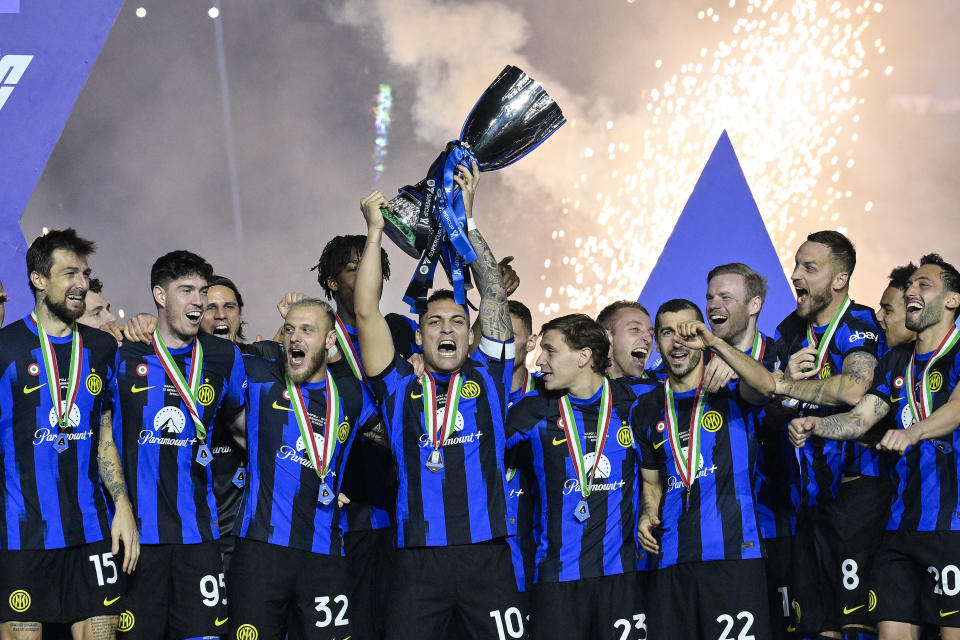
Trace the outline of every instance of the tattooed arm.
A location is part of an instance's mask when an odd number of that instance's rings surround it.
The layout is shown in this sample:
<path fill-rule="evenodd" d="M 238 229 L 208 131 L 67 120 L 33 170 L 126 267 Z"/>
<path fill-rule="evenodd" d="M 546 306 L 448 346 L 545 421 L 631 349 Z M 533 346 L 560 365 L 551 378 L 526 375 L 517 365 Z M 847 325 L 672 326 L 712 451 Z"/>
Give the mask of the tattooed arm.
<path fill-rule="evenodd" d="M 112 411 L 105 411 L 101 413 L 100 434 L 97 457 L 99 474 L 117 509 L 111 526 L 112 552 L 115 556 L 119 553 L 121 539 L 124 546 L 123 570 L 128 573 L 132 573 L 136 566 L 140 551 L 138 530 L 125 484 L 119 453 L 113 438 Z"/>
<path fill-rule="evenodd" d="M 785 378 L 777 381 L 775 394 L 788 397 L 812 404 L 823 406 L 855 406 L 871 386 L 878 361 L 876 357 L 863 351 L 856 351 L 846 356 L 843 361 L 841 374 L 832 376 L 823 380 L 816 379 L 796 380 Z"/>
<path fill-rule="evenodd" d="M 960 384 L 952 392 L 948 401 L 935 410 L 925 419 L 912 425 L 905 429 L 896 429 L 888 431 L 876 447 L 881 450 L 894 451 L 901 454 L 909 447 L 915 445 L 921 440 L 943 438 L 953 433 L 960 424 Z"/>
<path fill-rule="evenodd" d="M 483 336 L 504 343 L 513 337 L 512 325 L 507 300 L 508 293 L 501 274 L 500 267 L 479 230 L 473 229 L 468 231 L 468 238 L 478 257 L 471 265 L 480 294 L 479 322 Z M 478 166 L 474 163 L 471 172 L 460 164 L 453 180 L 461 187 L 467 219 L 471 221 L 473 200 L 480 174 Z"/>
<path fill-rule="evenodd" d="M 823 417 L 807 416 L 796 418 L 790 423 L 789 430 L 791 440 L 795 447 L 802 447 L 809 436 L 814 435 L 833 440 L 855 440 L 859 438 L 889 413 L 890 407 L 883 399 L 871 393 L 863 394 L 860 401 L 850 411 Z"/>

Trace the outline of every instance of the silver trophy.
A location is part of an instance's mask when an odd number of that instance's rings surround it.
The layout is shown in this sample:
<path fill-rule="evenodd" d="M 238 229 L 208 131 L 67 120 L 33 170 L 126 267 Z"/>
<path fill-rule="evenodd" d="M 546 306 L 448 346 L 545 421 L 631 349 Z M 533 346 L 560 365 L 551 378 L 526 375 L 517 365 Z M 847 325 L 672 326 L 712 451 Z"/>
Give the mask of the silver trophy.
<path fill-rule="evenodd" d="M 460 162 L 468 166 L 474 159 L 482 172 L 500 169 L 518 160 L 555 132 L 566 121 L 560 108 L 538 82 L 517 67 L 507 66 L 484 92 L 467 117 L 458 140 L 452 141 L 434 162 L 425 178 L 415 185 L 403 187 L 390 202 L 391 210 L 383 209 L 386 233 L 402 250 L 421 261 L 414 278 L 423 281 L 427 270 L 432 281 L 434 262 L 439 258 L 449 274 L 452 267 L 451 252 L 440 250 L 445 245 L 457 245 L 458 235 L 455 218 L 459 189 L 453 194 L 450 178 L 454 166 Z M 417 293 L 413 298 L 422 299 L 424 290 Z M 453 215 L 444 215 L 444 207 Z M 467 255 L 467 251 L 460 250 L 459 255 Z"/>

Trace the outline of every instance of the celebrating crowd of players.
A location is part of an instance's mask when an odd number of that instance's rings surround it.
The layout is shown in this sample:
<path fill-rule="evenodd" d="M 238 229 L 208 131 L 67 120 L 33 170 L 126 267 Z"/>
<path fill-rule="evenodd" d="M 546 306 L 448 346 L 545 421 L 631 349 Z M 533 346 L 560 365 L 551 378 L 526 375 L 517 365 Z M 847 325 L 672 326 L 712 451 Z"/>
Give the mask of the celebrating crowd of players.
<path fill-rule="evenodd" d="M 361 202 L 367 236 L 338 236 L 327 244 L 315 269 L 327 301 L 289 293 L 278 306 L 284 322 L 273 341 L 244 342 L 241 292 L 197 254 L 177 250 L 155 260 L 150 285 L 157 311 L 118 326 L 89 275 L 93 245 L 68 228 L 35 239 L 26 256 L 35 309 L 0 332 L 0 638 L 131 638 L 518 639 L 710 640 L 804 638 L 960 638 L 960 510 L 958 476 L 960 272 L 934 253 L 894 271 L 876 314 L 847 296 L 856 260 L 852 242 L 836 231 L 812 233 L 795 253 L 796 308 L 769 338 L 755 327 L 766 295 L 766 281 L 744 263 L 719 265 L 706 276 L 706 318 L 695 301 L 670 299 L 651 316 L 638 302 L 616 301 L 593 318 L 578 313 L 550 320 L 534 335 L 529 309 L 509 297 L 519 282 L 507 259 L 497 262 L 471 215 L 479 172 L 462 167 L 455 179 L 463 194 L 479 304 L 476 319 L 445 290 L 434 291 L 416 321 L 380 310 L 380 295 L 390 267 L 382 247 L 384 197 L 376 191 Z M 647 367 L 654 342 L 663 364 Z"/>

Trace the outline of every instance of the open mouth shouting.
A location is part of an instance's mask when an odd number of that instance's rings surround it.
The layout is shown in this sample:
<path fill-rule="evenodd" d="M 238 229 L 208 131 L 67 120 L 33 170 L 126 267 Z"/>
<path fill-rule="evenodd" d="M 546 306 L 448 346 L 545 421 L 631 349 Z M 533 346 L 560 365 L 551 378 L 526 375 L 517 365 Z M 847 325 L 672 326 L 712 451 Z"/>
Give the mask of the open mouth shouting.
<path fill-rule="evenodd" d="M 287 355 L 288 355 L 288 363 L 292 369 L 299 369 L 303 367 L 306 362 L 306 352 L 301 345 L 291 345 Z"/>
<path fill-rule="evenodd" d="M 633 365 L 642 368 L 645 364 L 649 351 L 647 347 L 640 346 L 632 349 L 630 354 Z"/>
<path fill-rule="evenodd" d="M 795 284 L 795 288 L 797 304 L 798 307 L 803 305 L 807 303 L 809 299 L 809 291 L 805 288 L 799 285 Z"/>
<path fill-rule="evenodd" d="M 190 310 L 185 313 L 187 320 L 192 324 L 199 326 L 200 321 L 202 317 L 202 310 Z"/>
<path fill-rule="evenodd" d="M 213 335 L 223 337 L 228 337 L 230 329 L 226 323 L 217 323 L 212 329 Z"/>
<path fill-rule="evenodd" d="M 456 341 L 450 339 L 441 339 L 437 346 L 438 355 L 441 357 L 452 357 L 456 355 L 457 351 Z"/>
<path fill-rule="evenodd" d="M 728 320 L 728 316 L 720 312 L 714 312 L 709 315 L 710 322 L 713 327 L 717 327 L 721 326 Z"/>
<path fill-rule="evenodd" d="M 906 316 L 912 319 L 918 317 L 924 309 L 924 304 L 922 298 L 915 296 L 906 297 L 905 306 Z"/>

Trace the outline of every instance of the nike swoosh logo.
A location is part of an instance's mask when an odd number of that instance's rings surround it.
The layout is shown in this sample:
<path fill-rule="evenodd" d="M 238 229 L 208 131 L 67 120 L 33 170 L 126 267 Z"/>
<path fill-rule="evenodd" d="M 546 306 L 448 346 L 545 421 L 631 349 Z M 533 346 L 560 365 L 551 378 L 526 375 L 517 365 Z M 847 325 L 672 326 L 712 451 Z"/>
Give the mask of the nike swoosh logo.
<path fill-rule="evenodd" d="M 120 599 L 120 596 L 110 599 L 104 598 L 103 603 L 104 606 L 109 606 L 113 604 L 115 602 Z"/>
<path fill-rule="evenodd" d="M 415 393 L 411 392 L 410 397 L 412 399 L 421 399 L 423 394 L 422 393 L 422 392 L 418 394 L 413 394 Z"/>
<path fill-rule="evenodd" d="M 845 606 L 844 607 L 843 611 L 844 615 L 848 615 L 856 611 L 865 607 L 867 605 L 859 605 L 859 606 L 851 608 L 849 608 Z"/>
<path fill-rule="evenodd" d="M 131 386 L 131 393 L 135 393 L 134 394 L 149 390 L 150 389 L 154 388 L 154 386 L 151 386 L 139 387 L 135 384 Z"/>
<path fill-rule="evenodd" d="M 31 387 L 24 385 L 23 390 L 23 395 L 27 395 L 47 385 L 44 383 L 37 386 Z"/>
<path fill-rule="evenodd" d="M 796 630 L 795 626 L 789 625 L 787 627 L 787 632 L 790 633 L 794 633 Z"/>
<path fill-rule="evenodd" d="M 658 449 L 667 441 L 664 439 L 654 445 L 654 449 Z"/>
<path fill-rule="evenodd" d="M 274 401 L 272 405 L 273 408 L 278 410 L 293 411 L 292 407 L 287 407 L 280 405 L 279 405 L 277 401 Z"/>
<path fill-rule="evenodd" d="M 892 404 L 894 403 L 898 403 L 902 400 L 902 396 L 899 396 L 895 398 L 892 396 L 890 396 L 890 400 Z"/>
<path fill-rule="evenodd" d="M 557 439 L 559 438 L 554 437 L 552 441 L 553 445 L 559 445 L 563 444 L 567 442 L 567 438 Z"/>
<path fill-rule="evenodd" d="M 219 627 L 224 625 L 228 620 L 228 618 L 222 619 L 216 618 L 215 621 L 215 626 Z"/>
<path fill-rule="evenodd" d="M 958 610 L 951 611 L 947 612 L 942 611 L 944 610 L 939 610 L 939 615 L 941 618 L 949 616 L 958 613 Z"/>

